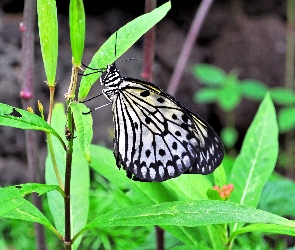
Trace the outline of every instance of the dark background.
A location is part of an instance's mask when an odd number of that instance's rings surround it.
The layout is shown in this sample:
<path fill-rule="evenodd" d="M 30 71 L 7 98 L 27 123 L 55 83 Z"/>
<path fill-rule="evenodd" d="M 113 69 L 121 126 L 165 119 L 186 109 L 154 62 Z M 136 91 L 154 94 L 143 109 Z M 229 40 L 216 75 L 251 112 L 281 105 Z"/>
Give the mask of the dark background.
<path fill-rule="evenodd" d="M 225 123 L 223 119 L 224 113 L 214 105 L 194 104 L 192 95 L 203 86 L 193 78 L 191 72 L 192 64 L 204 62 L 218 66 L 228 72 L 234 69 L 238 71 L 240 79 L 251 78 L 260 80 L 269 86 L 284 86 L 286 19 L 286 2 L 281 0 L 257 0 L 231 1 L 215 1 L 207 17 L 191 54 L 176 97 L 190 107 L 205 119 L 218 131 Z M 21 103 L 19 95 L 21 83 L 21 65 L 20 54 L 21 44 L 19 28 L 19 24 L 22 20 L 23 0 L 0 0 L 0 102 L 21 108 Z M 199 1 L 183 1 L 172 1 L 172 9 L 164 19 L 157 25 L 156 46 L 156 61 L 154 67 L 154 83 L 166 89 L 199 3 Z M 96 1 L 84 0 L 86 11 L 86 42 L 83 60 L 85 64 L 89 63 L 93 55 L 109 36 L 119 28 L 144 12 L 144 1 Z M 24 134 L 22 130 L 4 127 L 0 127 L 0 183 L 26 183 L 26 163 Z M 71 54 L 69 38 L 68 17 L 68 1 L 57 0 L 59 28 L 59 55 L 57 75 L 56 101 L 65 102 L 64 95 L 67 91 L 71 74 Z M 93 113 L 94 123 L 94 136 L 93 143 L 100 143 L 112 148 L 112 118 L 111 107 L 107 106 Z M 35 55 L 36 60 L 35 69 L 35 101 L 39 100 L 43 103 L 44 107 L 48 107 L 48 87 L 44 82 L 45 78 L 36 24 Z M 123 76 L 141 78 L 142 56 L 142 38 L 123 55 L 122 59 L 134 57 L 140 62 L 131 61 L 120 64 L 119 68 Z M 243 100 L 236 111 L 236 125 L 240 135 L 239 145 L 260 103 Z M 45 136 L 39 132 L 40 140 L 40 163 L 42 167 L 46 155 Z M 105 104 L 107 100 L 102 97 L 94 100 L 87 105 L 92 108 Z M 99 83 L 92 88 L 89 97 L 93 96 L 101 92 L 102 88 Z M 166 1 L 157 1 L 159 5 Z"/>

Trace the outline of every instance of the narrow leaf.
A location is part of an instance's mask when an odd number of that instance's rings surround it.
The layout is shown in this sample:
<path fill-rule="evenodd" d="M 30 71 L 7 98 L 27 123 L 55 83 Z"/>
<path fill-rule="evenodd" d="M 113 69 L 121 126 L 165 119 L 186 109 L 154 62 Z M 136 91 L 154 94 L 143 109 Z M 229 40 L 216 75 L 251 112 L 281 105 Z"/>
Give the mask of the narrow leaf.
<path fill-rule="evenodd" d="M 55 0 L 37 0 L 38 23 L 41 49 L 45 71 L 47 79 L 47 83 L 50 87 L 55 85 L 56 72 L 58 51 L 58 30 L 57 15 L 56 4 Z"/>
<path fill-rule="evenodd" d="M 71 46 L 73 57 L 73 64 L 76 66 L 80 66 L 84 48 L 85 32 L 85 14 L 83 2 L 82 0 L 71 0 L 70 3 L 69 20 L 70 18 L 70 34 Z"/>
<path fill-rule="evenodd" d="M 210 188 L 212 188 L 212 183 L 209 181 L 207 176 L 199 175 L 182 175 L 177 178 L 160 183 L 145 183 L 133 181 L 126 177 L 126 173 L 123 169 L 119 170 L 116 166 L 115 159 L 112 151 L 103 147 L 91 145 L 91 167 L 108 180 L 120 189 L 125 192 L 125 190 L 132 190 L 132 192 L 127 192 L 125 197 L 131 200 L 135 204 L 158 204 L 164 202 L 179 200 L 185 200 L 206 199 L 206 191 Z M 190 228 L 174 226 L 165 226 L 165 230 L 170 232 L 181 241 L 187 244 L 197 244 L 198 240 L 208 238 L 208 228 Z M 196 185 L 201 188 L 196 189 Z"/>
<path fill-rule="evenodd" d="M 239 229 L 232 233 L 229 240 L 233 240 L 234 238 L 240 234 L 242 234 L 252 232 L 262 232 L 272 234 L 282 234 L 286 235 L 295 236 L 295 233 L 294 226 L 283 225 L 271 224 L 252 224 Z"/>
<path fill-rule="evenodd" d="M 88 109 L 84 104 L 72 102 L 70 105 L 72 110 L 75 122 L 76 130 L 77 130 L 78 138 L 81 150 L 83 155 L 88 162 L 90 162 L 90 144 L 92 140 L 93 133 L 92 126 L 93 123 L 91 114 L 86 115 L 82 113 L 88 111 Z"/>
<path fill-rule="evenodd" d="M 194 227 L 203 225 L 232 223 L 236 222 L 253 223 L 265 223 L 274 224 L 295 228 L 295 223 L 282 217 L 257 209 L 247 206 L 238 204 L 231 202 L 201 200 L 199 201 L 192 201 L 184 202 L 180 201 L 163 203 L 156 205 L 141 205 L 129 207 L 107 213 L 97 218 L 88 224 L 84 229 L 88 229 L 113 226 L 140 226 L 163 225 L 174 225 L 190 227 Z"/>
<path fill-rule="evenodd" d="M 43 119 L 37 115 L 27 111 L 17 108 L 4 104 L 0 103 L 0 125 L 8 126 L 16 128 L 25 129 L 36 130 L 40 130 L 46 132 L 46 133 L 50 133 L 57 137 L 62 144 L 64 144 L 62 139 L 56 131 Z"/>
<path fill-rule="evenodd" d="M 241 151 L 236 160 L 233 167 L 229 183 L 233 184 L 235 188 L 231 195 L 230 200 L 238 203 L 257 207 L 263 187 L 269 178 L 275 166 L 278 154 L 278 126 L 277 126 L 275 109 L 269 95 L 267 95 L 262 102 L 256 115 L 251 125 L 248 130 L 243 143 Z"/>
<path fill-rule="evenodd" d="M 106 41 L 96 53 L 89 64 L 89 68 L 101 70 L 106 68 L 106 66 L 112 63 L 126 51 L 145 33 L 164 17 L 171 7 L 170 0 L 168 2 L 159 7 L 154 10 L 135 19 L 127 24 L 121 28 Z M 91 87 L 97 80 L 100 76 L 101 72 L 96 73 L 98 74 L 93 74 L 83 77 L 81 82 L 78 96 L 79 100 L 83 100 L 87 95 Z M 90 69 L 85 69 L 84 75 L 89 74 L 94 72 Z M 114 49 L 116 46 L 116 54 L 115 56 Z"/>

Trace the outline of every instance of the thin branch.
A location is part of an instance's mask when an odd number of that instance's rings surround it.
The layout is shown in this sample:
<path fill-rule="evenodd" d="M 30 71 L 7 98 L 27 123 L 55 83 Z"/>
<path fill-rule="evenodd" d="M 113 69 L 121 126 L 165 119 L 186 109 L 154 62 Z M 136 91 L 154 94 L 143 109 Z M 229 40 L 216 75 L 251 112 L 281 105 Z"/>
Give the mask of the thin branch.
<path fill-rule="evenodd" d="M 71 181 L 72 156 L 73 152 L 73 140 L 70 140 L 68 144 L 68 149 L 66 153 L 66 160 L 65 181 L 65 190 L 64 188 L 65 196 L 64 200 L 65 210 L 65 238 L 64 236 L 65 249 L 70 250 L 72 246 L 71 231 L 71 191 L 70 187 Z M 73 118 L 71 110 L 71 108 L 69 105 L 69 101 L 67 101 L 68 110 L 67 117 L 67 125 L 70 132 L 74 137 L 74 129 Z"/>
<path fill-rule="evenodd" d="M 156 26 L 153 26 L 144 36 L 144 43 L 143 52 L 144 50 L 143 62 L 142 79 L 148 81 L 152 82 L 153 80 L 153 74 L 154 56 L 155 52 L 154 50 L 155 38 Z M 150 12 L 156 8 L 156 0 L 146 0 L 145 3 L 145 13 L 149 13 Z"/>
<path fill-rule="evenodd" d="M 21 51 L 22 69 L 22 78 L 23 80 L 20 95 L 22 101 L 22 105 L 23 109 L 27 109 L 29 107 L 33 107 L 34 103 L 34 98 L 33 100 L 34 92 L 33 80 L 34 70 L 33 66 L 34 64 L 34 27 L 36 15 L 36 1 L 25 0 L 23 15 L 23 21 L 20 25 L 20 29 L 22 36 L 22 47 Z M 36 131 L 26 130 L 25 135 L 28 169 L 29 180 L 36 183 L 41 182 L 40 172 L 38 164 L 37 142 L 37 138 Z M 34 226 L 36 238 L 36 248 L 39 250 L 47 250 L 44 231 L 44 227 L 42 225 L 35 223 Z M 35 206 L 42 212 L 42 202 L 41 197 L 39 197 L 34 192 L 32 195 L 32 201 Z"/>
<path fill-rule="evenodd" d="M 152 82 L 153 80 L 153 67 L 154 63 L 155 47 L 155 40 L 156 26 L 153 26 L 144 36 L 144 45 L 143 49 L 144 53 L 143 58 L 143 62 L 142 79 L 146 81 Z M 156 234 L 156 238 L 157 250 L 163 250 L 164 248 L 164 230 L 160 228 L 157 226 L 155 226 Z M 149 13 L 150 12 L 156 8 L 156 0 L 146 0 L 145 3 L 145 13 Z"/>
<path fill-rule="evenodd" d="M 180 80 L 190 54 L 196 39 L 198 35 L 204 21 L 213 2 L 213 0 L 203 0 L 200 5 L 196 13 L 190 29 L 185 42 L 181 53 L 179 57 L 174 71 L 169 84 L 167 92 L 172 95 L 176 93 L 179 83 Z"/>

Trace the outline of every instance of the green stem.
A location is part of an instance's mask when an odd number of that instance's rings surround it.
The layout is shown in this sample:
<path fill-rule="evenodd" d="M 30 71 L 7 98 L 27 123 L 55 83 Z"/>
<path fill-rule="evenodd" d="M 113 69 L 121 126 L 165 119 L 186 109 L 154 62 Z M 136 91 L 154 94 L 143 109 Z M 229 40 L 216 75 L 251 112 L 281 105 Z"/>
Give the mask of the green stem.
<path fill-rule="evenodd" d="M 51 157 L 54 170 L 57 180 L 61 189 L 64 190 L 64 186 L 59 173 L 56 160 L 55 153 L 53 147 L 51 135 L 50 133 L 46 133 L 47 139 L 48 147 Z"/>

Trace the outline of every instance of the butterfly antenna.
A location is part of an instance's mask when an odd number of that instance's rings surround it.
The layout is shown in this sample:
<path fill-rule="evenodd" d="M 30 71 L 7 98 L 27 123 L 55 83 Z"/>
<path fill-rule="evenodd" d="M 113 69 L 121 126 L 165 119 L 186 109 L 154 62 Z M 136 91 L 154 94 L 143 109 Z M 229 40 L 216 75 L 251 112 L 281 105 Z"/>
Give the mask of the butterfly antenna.
<path fill-rule="evenodd" d="M 103 73 L 105 70 L 105 68 L 98 69 L 92 68 L 86 65 L 82 62 L 82 64 L 85 68 L 95 71 L 95 72 L 90 73 L 86 74 L 82 74 L 80 73 L 77 75 L 86 76 L 100 72 L 101 73 Z"/>
<path fill-rule="evenodd" d="M 113 103 L 110 103 L 112 102 L 105 104 L 101 106 L 95 108 L 87 112 L 82 112 L 83 115 L 86 115 L 91 113 L 92 112 L 101 108 L 109 105 Z"/>
<path fill-rule="evenodd" d="M 79 103 L 84 103 L 89 101 L 102 95 L 104 93 L 101 93 L 91 98 L 84 101 L 80 101 Z"/>
<path fill-rule="evenodd" d="M 135 58 L 128 58 L 130 59 L 126 59 L 116 62 L 115 65 L 120 63 L 123 62 L 127 61 L 134 60 L 137 62 L 139 61 Z"/>

